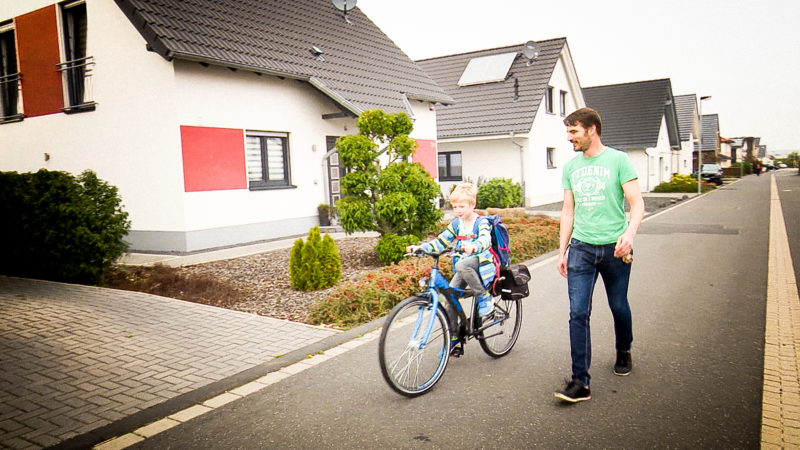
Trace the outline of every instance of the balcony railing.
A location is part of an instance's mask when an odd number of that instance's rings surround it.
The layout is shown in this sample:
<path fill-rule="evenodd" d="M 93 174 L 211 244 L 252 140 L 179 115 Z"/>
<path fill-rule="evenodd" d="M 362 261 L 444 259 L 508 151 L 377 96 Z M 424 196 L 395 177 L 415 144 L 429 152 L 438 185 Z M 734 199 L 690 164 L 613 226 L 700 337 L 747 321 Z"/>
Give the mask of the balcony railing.
<path fill-rule="evenodd" d="M 93 101 L 92 82 L 92 70 L 95 64 L 92 56 L 88 56 L 58 64 L 58 71 L 62 73 L 64 84 L 67 90 L 68 96 L 68 105 L 64 107 L 64 112 L 69 113 L 86 111 L 95 109 L 96 102 Z"/>
<path fill-rule="evenodd" d="M 21 73 L 13 73 L 15 74 L 4 75 L 0 76 L 0 123 L 12 122 L 22 120 L 24 116 L 21 111 L 20 92 L 20 85 Z"/>

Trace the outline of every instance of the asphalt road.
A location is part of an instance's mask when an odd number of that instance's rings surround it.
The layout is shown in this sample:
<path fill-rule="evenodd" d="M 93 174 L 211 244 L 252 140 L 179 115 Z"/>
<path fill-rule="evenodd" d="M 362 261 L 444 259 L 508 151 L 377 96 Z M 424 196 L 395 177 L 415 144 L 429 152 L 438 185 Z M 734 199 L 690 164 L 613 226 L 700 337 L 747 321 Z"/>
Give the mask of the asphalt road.
<path fill-rule="evenodd" d="M 768 247 L 770 176 L 749 177 L 649 218 L 642 226 L 635 247 L 635 257 L 630 294 L 634 320 L 633 373 L 626 378 L 612 375 L 614 352 L 612 323 L 603 288 L 597 286 L 592 324 L 593 356 L 592 400 L 574 405 L 563 404 L 552 395 L 569 373 L 568 306 L 565 280 L 558 275 L 552 259 L 533 268 L 532 295 L 524 301 L 523 333 L 511 354 L 496 360 L 484 355 L 476 342 L 470 342 L 463 357 L 452 360 L 441 382 L 428 394 L 411 400 L 395 394 L 382 380 L 377 360 L 377 341 L 366 344 L 237 401 L 139 443 L 132 448 L 160 449 L 179 448 L 746 448 L 759 447 Z M 789 171 L 776 174 L 796 268 L 800 250 L 800 178 Z"/>

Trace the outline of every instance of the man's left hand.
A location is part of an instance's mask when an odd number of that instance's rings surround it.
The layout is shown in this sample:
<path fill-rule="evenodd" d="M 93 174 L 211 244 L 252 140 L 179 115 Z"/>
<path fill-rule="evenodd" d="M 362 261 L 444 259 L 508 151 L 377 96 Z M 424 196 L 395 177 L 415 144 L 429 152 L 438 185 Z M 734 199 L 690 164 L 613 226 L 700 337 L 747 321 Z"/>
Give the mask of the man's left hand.
<path fill-rule="evenodd" d="M 627 235 L 628 234 L 624 234 L 619 237 L 617 242 L 615 246 L 614 257 L 620 258 L 631 253 L 633 246 L 633 238 Z"/>

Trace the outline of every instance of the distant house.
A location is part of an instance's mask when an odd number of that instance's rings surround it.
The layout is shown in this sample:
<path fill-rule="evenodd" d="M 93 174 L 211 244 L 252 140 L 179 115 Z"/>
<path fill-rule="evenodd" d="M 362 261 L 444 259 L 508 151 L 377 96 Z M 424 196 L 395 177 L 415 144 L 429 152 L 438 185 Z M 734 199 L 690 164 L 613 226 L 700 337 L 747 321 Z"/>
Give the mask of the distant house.
<path fill-rule="evenodd" d="M 697 98 L 695 94 L 689 94 L 674 96 L 675 107 L 678 118 L 678 122 L 680 134 L 681 148 L 676 154 L 677 157 L 673 165 L 673 172 L 681 174 L 691 174 L 695 168 L 694 155 L 694 151 L 695 143 L 699 141 L 699 120 Z"/>
<path fill-rule="evenodd" d="M 701 150 L 702 154 L 702 163 L 707 164 L 718 164 L 721 162 L 720 155 L 720 142 L 719 119 L 717 114 L 704 115 L 702 117 L 702 134 L 701 138 L 702 142 Z"/>
<path fill-rule="evenodd" d="M 676 170 L 673 163 L 679 156 L 681 149 L 680 132 L 670 79 L 655 80 L 582 88 L 587 106 L 597 110 L 603 122 L 602 133 L 602 142 L 606 145 L 622 150 L 628 153 L 639 175 L 640 190 L 647 193 L 663 181 L 668 181 Z"/>
<path fill-rule="evenodd" d="M 134 250 L 185 252 L 307 233 L 318 222 L 317 206 L 338 198 L 340 169 L 333 145 L 337 137 L 356 132 L 355 117 L 366 109 L 380 108 L 388 112 L 406 112 L 413 118 L 420 149 L 415 159 L 436 175 L 436 104 L 449 104 L 453 100 L 358 9 L 347 12 L 347 21 L 330 0 L 295 0 L 287 2 L 120 0 L 37 0 L 0 3 L 1 90 L 0 141 L 0 170 L 27 172 L 43 168 L 79 173 L 88 168 L 118 188 L 133 226 L 128 238 Z"/>
<path fill-rule="evenodd" d="M 734 141 L 720 136 L 720 152 L 718 156 L 718 160 L 721 167 L 724 168 L 731 167 L 733 160 L 733 145 Z"/>
<path fill-rule="evenodd" d="M 479 182 L 495 178 L 509 178 L 524 185 L 524 203 L 528 205 L 556 202 L 563 198 L 560 167 L 573 156 L 572 145 L 567 141 L 563 118 L 574 110 L 584 106 L 583 96 L 566 38 L 538 41 L 529 47 L 531 53 L 526 58 L 523 44 L 421 60 L 417 63 L 455 100 L 454 104 L 437 108 L 438 163 L 439 179 L 445 197 L 454 183 L 465 180 Z"/>

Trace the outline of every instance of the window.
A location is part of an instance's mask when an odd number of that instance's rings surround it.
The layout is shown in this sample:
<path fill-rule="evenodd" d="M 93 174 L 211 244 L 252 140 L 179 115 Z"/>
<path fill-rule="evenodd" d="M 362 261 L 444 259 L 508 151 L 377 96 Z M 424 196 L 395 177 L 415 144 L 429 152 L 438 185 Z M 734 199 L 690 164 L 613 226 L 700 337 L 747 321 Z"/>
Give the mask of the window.
<path fill-rule="evenodd" d="M 19 111 L 19 83 L 20 77 L 18 72 L 16 50 L 15 35 L 14 30 L 10 23 L 5 25 L 0 25 L 0 123 L 21 120 L 22 116 Z"/>
<path fill-rule="evenodd" d="M 245 146 L 248 182 L 250 189 L 257 189 L 281 187 L 290 187 L 290 181 L 288 139 L 288 133 L 271 133 L 253 132 L 247 131 Z"/>
<path fill-rule="evenodd" d="M 560 113 L 561 117 L 566 116 L 566 106 L 567 92 L 562 90 L 561 92 L 560 90 Z"/>
<path fill-rule="evenodd" d="M 59 70 L 63 74 L 67 95 L 67 105 L 64 109 L 66 113 L 94 110 L 95 104 L 91 99 L 91 93 L 90 84 L 91 70 L 94 64 L 93 57 L 86 55 L 87 43 L 87 15 L 85 2 L 79 1 L 62 4 L 62 11 L 64 51 L 65 62 L 59 64 Z"/>
<path fill-rule="evenodd" d="M 461 181 L 462 177 L 462 165 L 461 152 L 447 152 L 438 154 L 438 172 L 440 181 Z"/>
<path fill-rule="evenodd" d="M 546 150 L 546 158 L 547 168 L 550 169 L 555 169 L 556 167 L 554 162 L 554 158 L 555 148 L 549 147 Z"/>
<path fill-rule="evenodd" d="M 549 86 L 548 85 L 545 92 L 545 96 L 546 112 L 552 114 L 553 112 L 553 87 Z"/>

